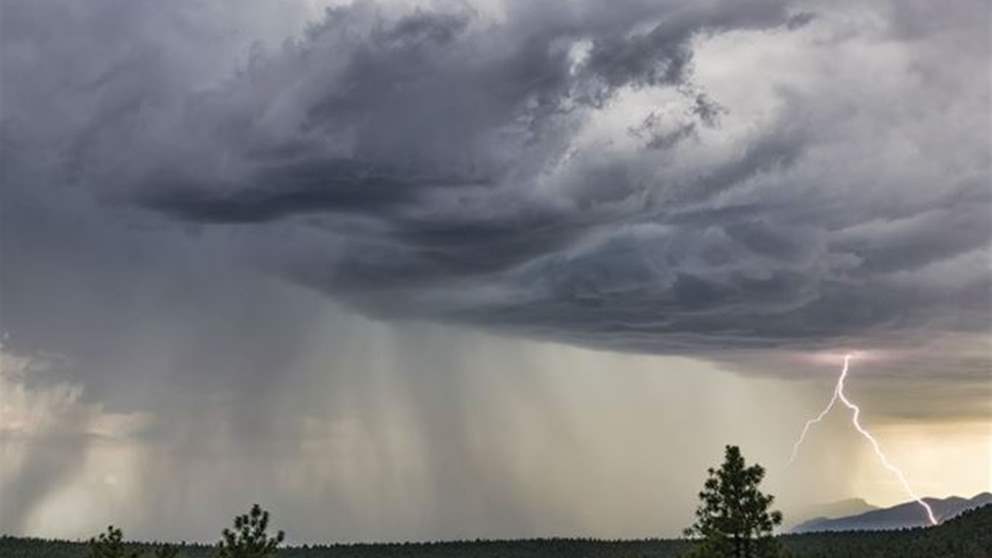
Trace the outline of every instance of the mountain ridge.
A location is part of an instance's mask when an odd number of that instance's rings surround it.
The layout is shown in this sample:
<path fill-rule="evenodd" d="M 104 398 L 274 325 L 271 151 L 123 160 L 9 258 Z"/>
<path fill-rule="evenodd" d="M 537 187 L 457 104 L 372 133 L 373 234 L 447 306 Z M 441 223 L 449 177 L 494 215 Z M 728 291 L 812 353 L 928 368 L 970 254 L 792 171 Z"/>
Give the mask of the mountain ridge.
<path fill-rule="evenodd" d="M 834 501 L 807 506 L 787 512 L 788 522 L 785 528 L 785 532 L 791 532 L 796 527 L 804 523 L 815 520 L 832 519 L 857 515 L 870 511 L 880 509 L 880 507 L 871 504 L 862 498 L 852 497 Z"/>
<path fill-rule="evenodd" d="M 915 500 L 890 507 L 876 509 L 857 514 L 834 518 L 824 517 L 814 518 L 803 522 L 790 529 L 790 533 L 873 530 L 891 530 L 927 526 L 928 522 L 925 512 Z M 933 510 L 934 514 L 940 522 L 953 518 L 968 510 L 980 507 L 992 503 L 992 492 L 982 492 L 969 499 L 958 496 L 952 496 L 945 498 L 922 498 Z"/>

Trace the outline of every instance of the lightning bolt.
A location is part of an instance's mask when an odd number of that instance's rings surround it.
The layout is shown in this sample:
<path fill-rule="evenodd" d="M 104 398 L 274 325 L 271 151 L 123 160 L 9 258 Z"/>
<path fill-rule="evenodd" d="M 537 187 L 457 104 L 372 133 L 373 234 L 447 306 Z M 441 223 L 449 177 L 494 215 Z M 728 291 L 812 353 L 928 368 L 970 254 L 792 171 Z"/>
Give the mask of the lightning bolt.
<path fill-rule="evenodd" d="M 884 467 L 898 479 L 907 494 L 924 509 L 931 525 L 937 525 L 938 522 L 934 515 L 930 505 L 917 495 L 910 485 L 903 472 L 889 461 L 881 449 L 876 439 L 860 423 L 859 419 L 861 411 L 860 407 L 849 400 L 844 392 L 844 387 L 852 354 L 847 354 L 844 358 L 844 365 L 832 397 L 827 405 L 819 415 L 806 422 L 798 439 L 795 443 L 787 466 L 793 463 L 806 436 L 812 426 L 822 421 L 825 416 L 830 412 L 838 400 L 845 406 L 852 411 L 852 424 L 859 433 L 869 441 L 876 455 Z"/>

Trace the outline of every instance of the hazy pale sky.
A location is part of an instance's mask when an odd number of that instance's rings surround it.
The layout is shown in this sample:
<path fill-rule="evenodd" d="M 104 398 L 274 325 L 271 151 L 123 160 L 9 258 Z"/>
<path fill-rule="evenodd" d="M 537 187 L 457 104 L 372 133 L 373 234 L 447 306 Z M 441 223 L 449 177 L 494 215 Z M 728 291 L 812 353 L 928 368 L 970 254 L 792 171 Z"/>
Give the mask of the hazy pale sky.
<path fill-rule="evenodd" d="M 845 352 L 855 351 L 847 393 L 863 407 L 863 420 L 921 495 L 969 495 L 992 488 L 992 259 L 990 9 L 987 3 L 722 1 L 401 1 L 328 3 L 311 0 L 7 0 L 0 7 L 0 358 L 0 532 L 84 538 L 115 522 L 132 537 L 213 540 L 231 516 L 258 500 L 295 541 L 561 536 L 674 536 L 688 524 L 705 471 L 731 442 L 768 469 L 767 486 L 787 511 L 853 496 L 884 506 L 909 499 L 838 408 L 814 430 L 794 466 L 784 467 L 801 426 L 829 400 Z"/>

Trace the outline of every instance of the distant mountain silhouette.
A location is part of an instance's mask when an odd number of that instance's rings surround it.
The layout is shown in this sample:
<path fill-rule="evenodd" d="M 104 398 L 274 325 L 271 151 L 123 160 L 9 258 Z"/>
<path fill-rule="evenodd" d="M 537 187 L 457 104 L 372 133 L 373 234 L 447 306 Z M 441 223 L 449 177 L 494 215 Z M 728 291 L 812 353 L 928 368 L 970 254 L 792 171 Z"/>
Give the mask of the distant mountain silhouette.
<path fill-rule="evenodd" d="M 920 505 L 914 501 L 887 508 L 873 510 L 858 514 L 835 518 L 821 517 L 806 521 L 793 528 L 791 532 L 796 533 L 834 531 L 869 530 L 886 530 L 926 526 L 928 522 L 924 511 Z M 938 520 L 942 522 L 952 518 L 968 510 L 992 503 L 992 493 L 983 492 L 970 499 L 959 497 L 950 497 L 943 499 L 923 498 L 931 507 Z"/>
<path fill-rule="evenodd" d="M 849 498 L 841 500 L 810 506 L 789 512 L 786 517 L 791 520 L 787 523 L 787 530 L 791 531 L 798 526 L 804 523 L 817 520 L 831 519 L 857 515 L 879 509 L 877 506 L 872 505 L 860 498 Z"/>

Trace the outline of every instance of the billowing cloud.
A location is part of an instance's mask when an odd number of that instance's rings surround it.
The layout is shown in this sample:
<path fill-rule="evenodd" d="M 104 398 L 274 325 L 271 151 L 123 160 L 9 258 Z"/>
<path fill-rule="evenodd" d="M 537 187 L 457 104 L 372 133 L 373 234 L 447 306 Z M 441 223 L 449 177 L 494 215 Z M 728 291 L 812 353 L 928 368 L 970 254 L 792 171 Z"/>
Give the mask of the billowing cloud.
<path fill-rule="evenodd" d="M 472 323 L 518 333 L 624 350 L 691 354 L 735 347 L 812 346 L 897 331 L 985 331 L 989 302 L 989 171 L 988 134 L 976 117 L 987 110 L 986 42 L 965 12 L 945 14 L 946 25 L 920 29 L 911 41 L 903 36 L 904 5 L 875 9 L 844 5 L 814 14 L 783 2 L 712 3 L 692 6 L 631 2 L 624 5 L 507 3 L 495 19 L 464 5 L 396 10 L 364 2 L 330 9 L 300 37 L 275 48 L 256 47 L 236 70 L 195 77 L 172 33 L 189 32 L 186 20 L 149 38 L 137 32 L 160 9 L 141 4 L 112 10 L 95 20 L 70 8 L 58 18 L 43 18 L 33 4 L 8 7 L 7 73 L 21 76 L 41 59 L 66 71 L 59 79 L 6 80 L 8 166 L 31 166 L 43 149 L 60 175 L 101 199 L 135 206 L 181 226 L 236 226 L 239 250 L 281 274 L 373 314 Z M 963 32 L 976 39 L 950 60 L 930 54 L 954 46 Z M 64 28 L 88 33 L 42 42 L 40 30 Z M 756 101 L 727 82 L 739 79 L 763 97 Z M 769 48 L 788 52 L 759 67 L 752 58 L 773 56 Z M 107 39 L 88 36 L 117 19 Z M 169 16 L 185 15 L 182 3 Z"/>

